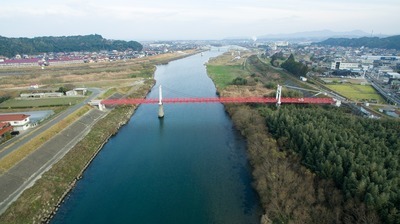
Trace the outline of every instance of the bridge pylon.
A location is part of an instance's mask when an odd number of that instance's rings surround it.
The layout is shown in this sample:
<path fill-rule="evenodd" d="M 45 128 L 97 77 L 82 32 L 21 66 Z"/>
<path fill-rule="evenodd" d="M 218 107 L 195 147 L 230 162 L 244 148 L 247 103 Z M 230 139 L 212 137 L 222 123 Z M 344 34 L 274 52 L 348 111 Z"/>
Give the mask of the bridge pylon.
<path fill-rule="evenodd" d="M 164 117 L 164 113 L 162 99 L 162 87 L 160 84 L 159 89 L 159 107 L 158 114 L 158 118 L 162 118 Z"/>
<path fill-rule="evenodd" d="M 276 96 L 277 103 L 276 103 L 278 107 L 281 105 L 281 99 L 282 89 L 282 85 L 281 87 L 278 83 L 277 89 Z"/>

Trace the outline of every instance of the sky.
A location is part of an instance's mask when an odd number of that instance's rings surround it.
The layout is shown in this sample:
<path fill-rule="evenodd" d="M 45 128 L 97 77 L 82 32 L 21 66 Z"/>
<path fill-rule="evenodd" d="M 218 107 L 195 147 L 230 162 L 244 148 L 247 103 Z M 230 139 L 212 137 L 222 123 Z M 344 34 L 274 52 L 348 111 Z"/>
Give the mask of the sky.
<path fill-rule="evenodd" d="M 339 32 L 361 30 L 368 33 L 393 35 L 400 34 L 400 0 L 233 0 L 69 0 L 0 0 L 0 36 L 13 37 L 60 36 L 99 34 L 108 39 L 135 40 L 216 40 L 231 37 L 251 37 L 272 34 L 291 33 L 326 29 Z"/>

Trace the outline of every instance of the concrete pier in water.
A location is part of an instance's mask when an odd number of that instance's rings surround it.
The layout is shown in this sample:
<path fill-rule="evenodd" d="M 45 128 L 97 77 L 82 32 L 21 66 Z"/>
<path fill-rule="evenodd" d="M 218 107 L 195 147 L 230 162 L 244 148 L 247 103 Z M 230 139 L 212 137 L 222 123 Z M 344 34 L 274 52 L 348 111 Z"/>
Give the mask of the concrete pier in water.
<path fill-rule="evenodd" d="M 162 118 L 164 117 L 164 113 L 162 99 L 162 87 L 160 84 L 159 89 L 159 105 L 158 118 Z"/>

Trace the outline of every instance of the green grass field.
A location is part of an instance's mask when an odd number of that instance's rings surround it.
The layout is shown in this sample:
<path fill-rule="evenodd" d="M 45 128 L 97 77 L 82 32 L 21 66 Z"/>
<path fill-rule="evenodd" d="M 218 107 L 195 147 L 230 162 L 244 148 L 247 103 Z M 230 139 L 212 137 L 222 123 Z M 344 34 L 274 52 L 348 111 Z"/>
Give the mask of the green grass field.
<path fill-rule="evenodd" d="M 237 77 L 241 76 L 242 73 L 243 75 L 243 70 L 241 65 L 227 65 L 229 66 L 221 65 L 209 65 L 211 64 L 207 65 L 207 71 L 209 75 L 212 79 L 218 88 L 222 89 L 231 84 L 233 80 Z"/>
<path fill-rule="evenodd" d="M 36 99 L 14 99 L 8 100 L 0 104 L 0 108 L 21 108 L 40 107 L 61 106 L 68 105 L 73 105 L 82 101 L 83 101 L 84 98 L 80 97 L 65 97 L 61 98 L 56 98 Z"/>
<path fill-rule="evenodd" d="M 368 85 L 364 85 L 344 84 L 331 84 L 329 85 L 325 85 L 329 88 L 335 91 L 349 99 L 357 101 L 370 100 L 377 100 L 379 104 L 380 103 L 384 103 L 385 101 L 372 86 Z"/>

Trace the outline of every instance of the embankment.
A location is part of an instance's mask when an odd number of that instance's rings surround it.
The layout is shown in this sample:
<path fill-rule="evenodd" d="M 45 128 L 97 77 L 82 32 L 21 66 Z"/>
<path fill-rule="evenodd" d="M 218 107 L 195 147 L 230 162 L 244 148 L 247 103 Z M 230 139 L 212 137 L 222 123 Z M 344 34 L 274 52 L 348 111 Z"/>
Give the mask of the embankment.
<path fill-rule="evenodd" d="M 7 211 L 0 216 L 0 223 L 40 223 L 49 221 L 58 209 L 59 205 L 68 194 L 87 167 L 110 137 L 118 132 L 119 128 L 125 124 L 130 118 L 137 106 L 122 106 L 114 109 L 105 117 L 96 123 L 86 137 L 77 144 L 66 154 L 64 158 L 57 163 L 36 182 L 33 187 L 26 190 L 7 210 Z M 134 94 L 132 97 L 145 97 L 154 84 L 154 80 L 147 80 Z"/>
<path fill-rule="evenodd" d="M 253 170 L 253 185 L 259 195 L 264 212 L 260 220 L 261 224 L 274 223 L 381 223 L 376 213 L 369 211 L 365 205 L 354 199 L 345 198 L 343 194 L 335 185 L 332 180 L 322 179 L 303 166 L 299 155 L 289 148 L 285 148 L 285 138 L 280 138 L 278 142 L 270 133 L 267 126 L 268 122 L 265 115 L 277 110 L 274 106 L 269 107 L 264 105 L 253 105 L 226 104 L 225 107 L 236 127 L 247 140 L 247 149 L 249 161 Z M 252 64 L 247 65 L 252 68 L 250 73 L 244 70 L 237 72 L 237 76 L 252 81 L 252 71 L 256 78 L 258 73 L 262 75 L 258 80 L 264 84 L 274 79 L 284 82 L 283 77 L 275 76 L 273 71 L 262 72 Z M 242 89 L 253 88 L 253 94 L 256 88 L 249 85 L 241 85 L 234 88 L 230 86 L 234 77 L 231 77 L 225 89 L 217 88 L 221 96 L 243 96 Z M 222 59 L 213 63 L 219 65 L 226 70 L 235 68 L 235 64 L 224 63 Z M 224 70 L 215 72 L 213 82 L 218 86 L 219 76 L 224 75 Z"/>

